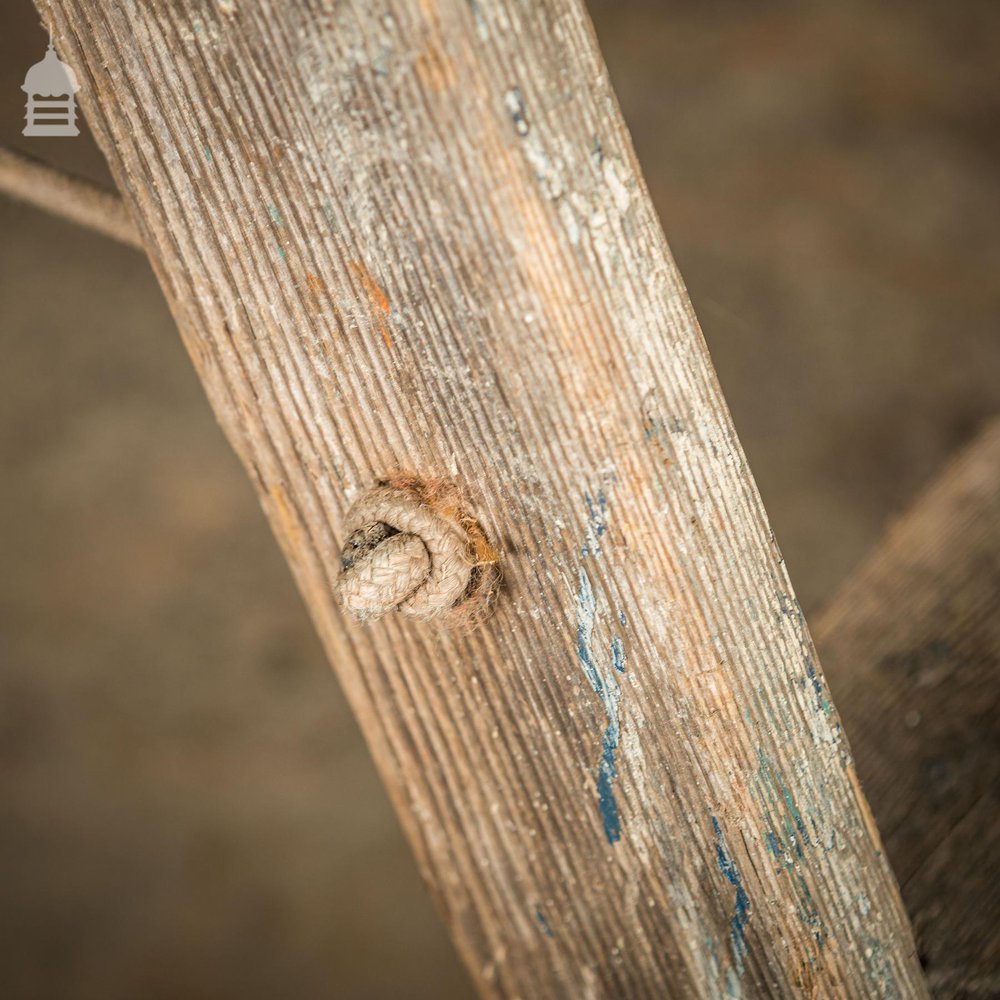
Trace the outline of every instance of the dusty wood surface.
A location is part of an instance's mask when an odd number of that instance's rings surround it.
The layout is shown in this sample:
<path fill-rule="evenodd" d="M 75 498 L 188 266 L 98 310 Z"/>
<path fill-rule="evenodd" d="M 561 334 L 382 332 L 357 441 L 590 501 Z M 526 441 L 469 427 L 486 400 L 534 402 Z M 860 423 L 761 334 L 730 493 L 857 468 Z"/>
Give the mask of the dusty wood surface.
<path fill-rule="evenodd" d="M 840 712 L 857 757 L 859 773 L 912 919 L 930 986 L 941 997 L 996 997 L 1000 991 L 1000 655 L 1000 421 L 995 421 L 933 484 L 841 591 L 815 630 Z"/>
<path fill-rule="evenodd" d="M 483 993 L 512 996 L 920 996 L 923 989 L 908 927 L 813 651 L 680 281 L 642 183 L 585 14 L 575 2 L 388 4 L 375 13 L 362 4 L 152 6 L 64 1 L 39 5 L 84 85 L 83 104 L 139 225 L 168 300 L 221 423 L 253 478 L 456 943 Z M 507 587 L 488 626 L 464 635 L 393 619 L 365 629 L 343 623 L 331 599 L 346 505 L 377 477 L 395 469 L 456 479 L 502 552 Z"/>

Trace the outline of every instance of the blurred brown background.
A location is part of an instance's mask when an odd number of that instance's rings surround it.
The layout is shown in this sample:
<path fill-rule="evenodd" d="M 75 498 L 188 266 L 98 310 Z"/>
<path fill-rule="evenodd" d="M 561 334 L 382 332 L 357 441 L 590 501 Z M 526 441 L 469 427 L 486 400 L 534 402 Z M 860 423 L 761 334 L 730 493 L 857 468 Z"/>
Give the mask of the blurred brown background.
<path fill-rule="evenodd" d="M 132 252 L 0 197 L 0 994 L 9 998 L 465 998 L 471 991 L 421 886 L 367 754 L 252 494 L 213 420 L 145 260 Z M 590 6 L 656 204 L 697 308 L 736 422 L 806 612 L 816 612 L 923 481 L 1000 406 L 1000 193 L 999 4 L 918 0 L 787 2 L 600 0 Z M 43 55 L 47 39 L 28 0 L 9 0 L 0 16 L 0 141 L 109 184 L 102 160 L 89 138 L 23 139 L 23 72 Z"/>

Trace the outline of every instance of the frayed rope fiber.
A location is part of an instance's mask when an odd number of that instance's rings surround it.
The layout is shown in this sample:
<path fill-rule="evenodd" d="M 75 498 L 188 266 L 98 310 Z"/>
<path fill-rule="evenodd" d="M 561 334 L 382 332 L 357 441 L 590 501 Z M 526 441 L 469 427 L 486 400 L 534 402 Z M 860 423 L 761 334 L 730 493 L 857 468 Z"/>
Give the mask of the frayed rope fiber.
<path fill-rule="evenodd" d="M 409 475 L 382 481 L 357 500 L 348 511 L 345 522 L 346 538 L 335 592 L 342 609 L 361 621 L 375 620 L 394 610 L 419 620 L 444 619 L 451 625 L 480 621 L 488 614 L 499 579 L 496 550 L 490 545 L 478 522 L 463 510 L 460 493 L 453 484 L 438 480 L 424 481 Z"/>

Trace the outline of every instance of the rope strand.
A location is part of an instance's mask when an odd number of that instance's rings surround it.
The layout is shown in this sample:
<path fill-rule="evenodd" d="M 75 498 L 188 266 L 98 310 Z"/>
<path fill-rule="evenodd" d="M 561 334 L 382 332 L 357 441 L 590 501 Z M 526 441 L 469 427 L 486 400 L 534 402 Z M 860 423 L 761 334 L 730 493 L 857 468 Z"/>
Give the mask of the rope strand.
<path fill-rule="evenodd" d="M 130 246 L 142 249 L 141 239 L 124 203 L 119 196 L 88 182 L 64 173 L 25 155 L 0 146 L 0 192 Z"/>

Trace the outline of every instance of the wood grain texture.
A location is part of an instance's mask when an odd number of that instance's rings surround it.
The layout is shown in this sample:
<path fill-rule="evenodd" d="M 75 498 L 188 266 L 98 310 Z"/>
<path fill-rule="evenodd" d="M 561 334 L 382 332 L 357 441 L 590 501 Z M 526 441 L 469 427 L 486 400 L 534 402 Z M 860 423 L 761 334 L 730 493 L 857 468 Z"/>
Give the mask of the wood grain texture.
<path fill-rule="evenodd" d="M 939 997 L 996 997 L 1000 990 L 1000 682 L 1000 421 L 995 421 L 940 476 L 845 585 L 817 625 L 817 637 L 841 714 L 857 755 L 858 769 L 912 918 L 929 984 Z"/>
<path fill-rule="evenodd" d="M 249 471 L 392 796 L 423 873 L 482 994 L 513 997 L 922 996 L 923 988 L 906 917 L 859 787 L 846 743 L 687 298 L 645 190 L 586 15 L 576 0 L 275 4 L 230 2 L 153 5 L 105 0 L 52 0 L 39 6 L 84 85 L 81 100 L 128 203 L 218 419 Z M 397 469 L 455 479 L 501 552 L 506 588 L 488 625 L 468 634 L 393 619 L 364 628 L 343 622 L 331 599 L 347 506 L 378 477 Z"/>

